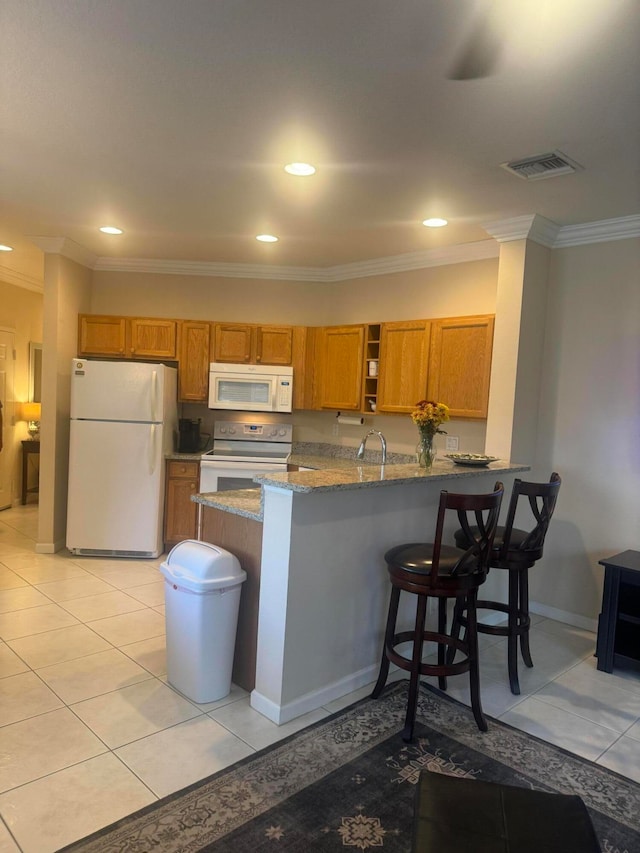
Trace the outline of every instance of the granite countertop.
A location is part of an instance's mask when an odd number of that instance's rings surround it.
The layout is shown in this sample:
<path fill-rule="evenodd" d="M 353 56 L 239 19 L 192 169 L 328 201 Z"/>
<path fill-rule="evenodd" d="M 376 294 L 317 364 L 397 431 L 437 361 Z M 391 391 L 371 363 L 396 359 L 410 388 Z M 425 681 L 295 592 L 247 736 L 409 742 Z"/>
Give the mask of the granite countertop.
<path fill-rule="evenodd" d="M 263 521 L 263 501 L 262 484 L 301 493 L 309 493 L 321 491 L 349 490 L 394 485 L 477 477 L 488 472 L 499 474 L 527 472 L 530 466 L 498 459 L 483 467 L 457 465 L 447 458 L 437 458 L 429 473 L 418 466 L 410 455 L 389 453 L 386 465 L 381 465 L 381 452 L 367 447 L 366 464 L 355 460 L 355 448 L 328 444 L 296 443 L 288 460 L 290 464 L 314 470 L 264 473 L 253 480 L 261 486 L 249 489 L 198 494 L 191 498 L 194 502 L 259 521 Z M 198 461 L 202 455 L 177 453 L 167 454 L 167 459 L 183 461 Z"/>
<path fill-rule="evenodd" d="M 263 518 L 262 488 L 257 487 L 256 488 L 207 493 L 202 493 L 192 496 L 191 500 L 204 506 L 223 510 L 238 515 L 261 522 Z"/>
<path fill-rule="evenodd" d="M 165 454 L 165 460 L 170 461 L 195 461 L 200 462 L 202 456 L 202 452 L 196 453 L 187 453 L 175 451 Z"/>
<path fill-rule="evenodd" d="M 264 474 L 253 480 L 258 483 L 302 493 L 356 489 L 422 482 L 441 481 L 474 477 L 493 472 L 499 474 L 525 472 L 530 470 L 530 466 L 502 460 L 498 460 L 483 467 L 469 467 L 458 465 L 447 459 L 436 460 L 430 472 L 420 468 L 416 463 L 392 464 L 356 464 L 353 460 L 348 464 L 333 466 L 334 460 L 326 461 L 322 470 Z"/>

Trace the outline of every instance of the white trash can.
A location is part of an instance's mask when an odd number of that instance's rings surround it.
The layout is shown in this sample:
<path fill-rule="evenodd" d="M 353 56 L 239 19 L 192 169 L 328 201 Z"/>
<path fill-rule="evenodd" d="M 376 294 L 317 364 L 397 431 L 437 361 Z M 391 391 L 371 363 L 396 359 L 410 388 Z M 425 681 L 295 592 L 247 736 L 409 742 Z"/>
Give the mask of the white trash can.
<path fill-rule="evenodd" d="M 237 558 L 229 552 L 209 543 L 192 540 L 186 540 L 174 546 L 160 567 L 165 579 L 167 673 L 169 683 L 189 698 L 199 703 L 207 703 L 225 697 L 230 691 L 241 587 L 246 578 Z"/>

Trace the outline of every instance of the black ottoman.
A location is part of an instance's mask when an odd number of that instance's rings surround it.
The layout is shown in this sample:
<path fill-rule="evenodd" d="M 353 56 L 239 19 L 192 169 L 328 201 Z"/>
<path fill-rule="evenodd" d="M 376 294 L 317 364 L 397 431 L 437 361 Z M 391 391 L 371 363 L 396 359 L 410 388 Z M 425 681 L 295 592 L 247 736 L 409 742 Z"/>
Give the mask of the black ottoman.
<path fill-rule="evenodd" d="M 422 771 L 417 788 L 414 826 L 413 853 L 530 853 L 602 853 L 584 802 L 579 796 L 551 793 Z"/>

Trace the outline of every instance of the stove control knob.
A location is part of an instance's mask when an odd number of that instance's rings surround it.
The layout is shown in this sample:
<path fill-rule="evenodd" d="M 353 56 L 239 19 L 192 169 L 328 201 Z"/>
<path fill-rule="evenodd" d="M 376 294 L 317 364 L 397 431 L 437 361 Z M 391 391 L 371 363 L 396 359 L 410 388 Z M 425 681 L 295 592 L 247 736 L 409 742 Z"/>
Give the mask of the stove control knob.
<path fill-rule="evenodd" d="M 281 428 L 279 432 L 280 436 L 285 436 L 286 434 L 286 430 Z"/>
<path fill-rule="evenodd" d="M 227 428 L 223 426 L 220 427 L 220 432 L 221 434 L 225 434 L 227 430 Z"/>
<path fill-rule="evenodd" d="M 276 436 L 278 433 L 277 429 L 272 429 L 270 433 L 271 436 Z"/>
<path fill-rule="evenodd" d="M 228 431 L 229 431 L 229 434 L 235 434 L 236 431 L 234 427 L 230 427 Z"/>

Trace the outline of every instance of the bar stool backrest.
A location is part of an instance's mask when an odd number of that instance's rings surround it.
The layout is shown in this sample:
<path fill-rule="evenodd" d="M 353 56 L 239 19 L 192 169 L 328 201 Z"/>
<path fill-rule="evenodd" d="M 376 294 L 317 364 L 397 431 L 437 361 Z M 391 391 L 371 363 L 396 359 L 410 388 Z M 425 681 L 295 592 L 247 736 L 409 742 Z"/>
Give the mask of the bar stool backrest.
<path fill-rule="evenodd" d="M 464 551 L 450 572 L 451 576 L 474 573 L 484 574 L 488 572 L 504 489 L 503 484 L 499 481 L 495 483 L 493 492 L 486 494 L 455 494 L 442 490 L 440 497 L 431 570 L 431 582 L 435 584 L 438 574 L 445 519 L 447 511 L 456 511 L 459 523 L 472 544 Z"/>
<path fill-rule="evenodd" d="M 515 480 L 512 492 L 498 560 L 502 564 L 519 560 L 533 563 L 542 557 L 544 543 L 550 521 L 554 512 L 561 483 L 561 477 L 555 471 L 551 476 L 549 483 L 526 482 L 519 479 Z M 529 530 L 524 531 L 514 528 L 515 517 L 520 497 L 527 497 L 533 517 L 532 521 L 533 525 Z"/>

